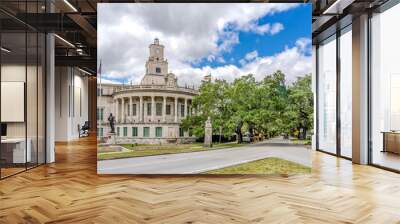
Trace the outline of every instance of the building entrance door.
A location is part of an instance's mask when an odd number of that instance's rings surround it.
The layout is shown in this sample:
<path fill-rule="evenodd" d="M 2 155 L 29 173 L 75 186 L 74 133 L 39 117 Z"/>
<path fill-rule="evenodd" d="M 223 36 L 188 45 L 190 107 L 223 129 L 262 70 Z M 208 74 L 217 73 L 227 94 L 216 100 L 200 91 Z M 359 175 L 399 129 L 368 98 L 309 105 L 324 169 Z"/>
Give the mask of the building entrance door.
<path fill-rule="evenodd" d="M 169 138 L 173 138 L 177 136 L 175 136 L 175 131 L 173 127 L 168 127 L 168 136 Z"/>

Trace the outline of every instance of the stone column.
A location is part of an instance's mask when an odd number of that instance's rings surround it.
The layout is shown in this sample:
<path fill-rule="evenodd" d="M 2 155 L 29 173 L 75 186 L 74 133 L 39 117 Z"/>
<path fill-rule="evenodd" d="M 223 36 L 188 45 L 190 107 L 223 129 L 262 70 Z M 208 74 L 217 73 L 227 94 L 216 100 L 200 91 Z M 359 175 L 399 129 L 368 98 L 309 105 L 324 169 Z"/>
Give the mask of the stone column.
<path fill-rule="evenodd" d="M 212 126 L 210 117 L 209 116 L 205 124 L 205 130 L 204 143 L 204 147 L 212 147 Z"/>
<path fill-rule="evenodd" d="M 144 112 L 143 107 L 143 96 L 140 96 L 139 103 L 139 121 L 141 121 L 142 123 L 143 119 L 143 110 Z"/>
<path fill-rule="evenodd" d="M 121 120 L 122 118 L 121 123 L 124 123 L 125 121 L 125 111 L 124 102 L 124 98 L 121 98 Z"/>
<path fill-rule="evenodd" d="M 163 96 L 163 103 L 162 110 L 163 122 L 167 121 L 166 120 L 166 101 L 167 97 Z"/>
<path fill-rule="evenodd" d="M 368 164 L 368 15 L 364 14 L 353 19 L 352 40 L 352 162 L 358 164 Z"/>
<path fill-rule="evenodd" d="M 173 98 L 175 99 L 175 109 L 174 114 L 175 116 L 174 121 L 177 122 L 178 122 L 178 98 L 177 97 Z"/>
<path fill-rule="evenodd" d="M 155 97 L 153 96 L 151 96 L 151 119 L 153 123 L 155 120 Z"/>
<path fill-rule="evenodd" d="M 184 116 L 186 119 L 188 111 L 187 107 L 187 103 L 188 99 L 186 97 L 184 100 Z"/>
<path fill-rule="evenodd" d="M 116 98 L 115 101 L 115 118 L 116 122 L 120 123 L 119 122 L 119 107 L 118 103 L 119 105 L 118 98 Z"/>
<path fill-rule="evenodd" d="M 191 117 L 192 115 L 192 111 L 191 104 L 188 103 L 188 116 Z"/>
<path fill-rule="evenodd" d="M 130 117 L 130 122 L 134 121 L 133 120 L 133 110 L 132 101 L 132 97 L 129 97 L 129 104 L 130 102 L 129 107 L 130 111 L 128 112 L 131 112 L 127 115 Z"/>
<path fill-rule="evenodd" d="M 50 163 L 55 161 L 55 127 L 56 129 L 55 110 L 56 83 L 55 64 L 55 38 L 53 33 L 46 34 L 46 66 L 47 72 L 45 77 L 47 85 L 46 88 L 46 100 L 47 104 L 46 109 L 47 114 L 45 120 L 46 118 L 46 131 L 47 129 L 46 136 L 46 161 L 40 160 L 37 162 L 43 162 Z M 48 1 L 46 1 L 46 8 L 50 12 L 54 12 L 55 10 L 54 4 L 52 4 Z"/>
<path fill-rule="evenodd" d="M 139 108 L 139 104 L 136 98 L 135 99 L 136 109 L 135 107 L 136 112 L 135 115 L 136 113 L 135 118 L 138 117 L 140 120 L 139 116 L 140 118 Z"/>

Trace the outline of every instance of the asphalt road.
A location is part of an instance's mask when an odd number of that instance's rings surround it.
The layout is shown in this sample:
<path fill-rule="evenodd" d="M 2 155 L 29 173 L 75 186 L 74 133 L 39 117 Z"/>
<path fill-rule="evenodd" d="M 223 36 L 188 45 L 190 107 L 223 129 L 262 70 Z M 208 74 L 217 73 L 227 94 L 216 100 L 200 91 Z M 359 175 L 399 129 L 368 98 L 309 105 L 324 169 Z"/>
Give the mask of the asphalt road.
<path fill-rule="evenodd" d="M 311 150 L 303 146 L 299 145 L 264 142 L 246 146 L 224 149 L 198 152 L 175 154 L 152 156 L 130 158 L 98 161 L 97 168 L 99 174 L 194 174 L 248 162 L 269 157 L 276 157 L 288 160 L 311 167 Z"/>

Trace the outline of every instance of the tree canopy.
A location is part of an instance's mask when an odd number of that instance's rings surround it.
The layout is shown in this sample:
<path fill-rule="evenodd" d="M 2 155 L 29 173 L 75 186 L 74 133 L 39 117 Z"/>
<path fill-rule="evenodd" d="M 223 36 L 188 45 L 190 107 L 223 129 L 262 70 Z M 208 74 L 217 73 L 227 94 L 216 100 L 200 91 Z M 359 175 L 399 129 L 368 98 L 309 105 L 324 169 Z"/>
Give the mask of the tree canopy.
<path fill-rule="evenodd" d="M 242 131 L 246 131 L 249 124 L 253 124 L 255 131 L 267 137 L 270 137 L 282 134 L 297 135 L 297 137 L 306 137 L 307 130 L 311 130 L 313 123 L 313 94 L 311 88 L 311 75 L 306 75 L 302 77 L 298 77 L 296 81 L 289 85 L 286 84 L 284 73 L 278 70 L 275 73 L 265 76 L 264 80 L 256 81 L 253 75 L 251 74 L 237 78 L 231 83 L 224 80 L 216 80 L 212 82 L 203 82 L 199 89 L 199 95 L 194 98 L 192 103 L 193 107 L 197 109 L 196 113 L 188 117 L 182 121 L 182 127 L 186 129 L 192 129 L 194 135 L 199 137 L 204 136 L 204 124 L 208 117 L 212 119 L 213 133 L 218 134 L 220 133 L 227 137 L 233 135 L 236 125 L 240 120 L 244 122 Z"/>

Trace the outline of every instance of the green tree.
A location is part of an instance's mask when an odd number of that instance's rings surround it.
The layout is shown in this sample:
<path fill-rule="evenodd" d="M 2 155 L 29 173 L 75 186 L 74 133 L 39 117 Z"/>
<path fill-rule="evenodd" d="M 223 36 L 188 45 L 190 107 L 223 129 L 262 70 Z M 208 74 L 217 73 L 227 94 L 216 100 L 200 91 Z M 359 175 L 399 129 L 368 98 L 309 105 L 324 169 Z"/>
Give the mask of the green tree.
<path fill-rule="evenodd" d="M 287 86 L 284 73 L 278 70 L 274 74 L 268 75 L 261 81 L 256 81 L 253 75 L 251 74 L 237 78 L 231 84 L 224 80 L 217 80 L 213 82 L 203 82 L 199 89 L 199 95 L 193 99 L 193 106 L 197 108 L 198 113 L 183 120 L 181 125 L 186 129 L 191 128 L 194 134 L 199 137 L 204 136 L 204 124 L 208 117 L 212 118 L 213 134 L 221 134 L 227 137 L 233 135 L 236 126 L 239 121 L 244 121 L 242 132 L 246 132 L 249 124 L 253 124 L 255 131 L 268 137 L 272 137 L 284 133 L 290 133 L 294 130 L 303 130 L 303 136 L 306 136 L 306 131 L 312 129 L 313 97 L 311 89 L 311 75 L 299 78 L 291 85 Z"/>
<path fill-rule="evenodd" d="M 287 121 L 287 125 L 290 129 L 298 131 L 298 137 L 305 138 L 307 137 L 307 130 L 311 130 L 313 126 L 313 94 L 311 88 L 311 75 L 307 75 L 303 77 L 298 77 L 296 81 L 288 89 L 288 103 L 286 109 L 285 118 Z"/>
<path fill-rule="evenodd" d="M 253 122 L 254 112 L 259 106 L 259 99 L 257 96 L 257 90 L 259 89 L 259 85 L 252 74 L 251 74 L 235 79 L 231 86 L 227 95 L 230 97 L 230 103 L 229 107 L 231 110 L 231 114 L 227 122 L 229 129 L 233 132 L 238 122 L 242 121 L 246 123 Z M 246 126 L 243 127 L 245 130 Z"/>
<path fill-rule="evenodd" d="M 261 94 L 258 95 L 261 97 L 261 103 L 258 114 L 259 113 L 258 117 L 260 117 L 259 125 L 262 131 L 267 137 L 274 136 L 281 134 L 284 130 L 284 126 L 285 122 L 282 115 L 285 110 L 287 102 L 287 88 L 285 82 L 285 75 L 279 70 L 274 73 L 264 78 L 261 83 L 262 83 Z"/>
<path fill-rule="evenodd" d="M 212 121 L 213 129 L 213 133 L 218 133 L 221 131 L 222 134 L 226 134 L 227 129 L 225 121 L 229 119 L 231 112 L 229 107 L 231 98 L 228 95 L 230 85 L 224 80 L 217 80 L 214 82 L 203 82 L 199 90 L 199 95 L 193 99 L 193 106 L 199 111 L 196 115 L 188 117 L 182 121 L 182 127 L 186 129 L 192 128 L 195 135 L 200 137 L 204 135 L 204 124 L 208 117 L 210 117 Z"/>

